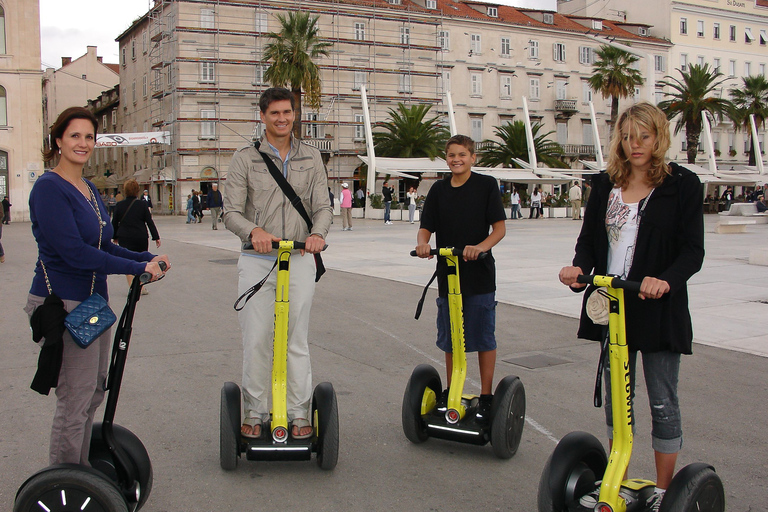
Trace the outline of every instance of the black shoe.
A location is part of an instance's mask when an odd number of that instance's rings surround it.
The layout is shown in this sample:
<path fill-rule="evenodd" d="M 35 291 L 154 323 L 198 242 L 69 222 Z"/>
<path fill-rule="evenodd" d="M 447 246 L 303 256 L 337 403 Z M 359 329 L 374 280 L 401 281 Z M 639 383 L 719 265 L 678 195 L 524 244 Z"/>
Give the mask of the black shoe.
<path fill-rule="evenodd" d="M 490 424 L 491 417 L 491 407 L 493 395 L 480 395 L 479 400 L 478 408 L 476 414 L 476 418 L 477 422 L 486 425 Z"/>

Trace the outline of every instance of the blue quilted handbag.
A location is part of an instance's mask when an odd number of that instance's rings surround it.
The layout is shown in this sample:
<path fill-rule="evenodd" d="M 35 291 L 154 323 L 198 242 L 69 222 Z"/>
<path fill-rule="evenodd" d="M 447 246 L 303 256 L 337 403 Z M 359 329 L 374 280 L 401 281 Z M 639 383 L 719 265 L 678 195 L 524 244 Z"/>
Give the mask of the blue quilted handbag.
<path fill-rule="evenodd" d="M 69 313 L 65 319 L 65 325 L 76 344 L 82 348 L 86 348 L 116 322 L 116 316 L 109 306 L 106 300 L 97 293 L 93 293 Z"/>

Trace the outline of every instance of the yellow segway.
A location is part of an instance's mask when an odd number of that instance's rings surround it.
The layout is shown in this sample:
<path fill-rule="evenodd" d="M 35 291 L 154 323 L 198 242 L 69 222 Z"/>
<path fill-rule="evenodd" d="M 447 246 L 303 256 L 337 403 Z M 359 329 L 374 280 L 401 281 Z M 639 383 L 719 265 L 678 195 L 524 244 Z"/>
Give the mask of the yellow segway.
<path fill-rule="evenodd" d="M 655 482 L 641 479 L 624 479 L 631 455 L 633 440 L 632 426 L 633 416 L 629 380 L 629 353 L 626 338 L 624 300 L 624 291 L 639 293 L 640 283 L 621 280 L 615 277 L 592 275 L 580 275 L 577 282 L 606 288 L 610 306 L 609 327 L 609 354 L 611 373 L 611 394 L 613 425 L 613 442 L 609 460 L 600 441 L 594 436 L 585 432 L 572 432 L 561 439 L 543 470 L 538 489 L 538 512 L 648 512 L 646 502 L 654 491 Z M 682 468 L 674 477 L 662 500 L 660 512 L 723 512 L 725 507 L 723 483 L 712 466 L 704 463 L 693 463 Z M 593 508 L 580 505 L 581 497 L 595 490 L 599 486 L 599 499 Z"/>
<path fill-rule="evenodd" d="M 464 386 L 467 372 L 462 301 L 459 276 L 459 261 L 463 251 L 451 248 L 432 249 L 430 253 L 446 259 L 448 271 L 448 298 L 450 317 L 453 363 L 449 392 L 446 404 L 437 404 L 442 388 L 439 372 L 432 365 L 422 364 L 414 369 L 405 389 L 402 407 L 402 423 L 405 437 L 413 443 L 421 443 L 431 437 L 484 446 L 490 441 L 495 455 L 503 459 L 510 459 L 518 449 L 525 421 L 525 389 L 518 376 L 506 376 L 497 385 L 491 404 L 490 421 L 478 421 L 476 415 L 479 404 L 479 396 L 464 393 Z M 410 256 L 416 256 L 416 252 L 412 251 Z"/>

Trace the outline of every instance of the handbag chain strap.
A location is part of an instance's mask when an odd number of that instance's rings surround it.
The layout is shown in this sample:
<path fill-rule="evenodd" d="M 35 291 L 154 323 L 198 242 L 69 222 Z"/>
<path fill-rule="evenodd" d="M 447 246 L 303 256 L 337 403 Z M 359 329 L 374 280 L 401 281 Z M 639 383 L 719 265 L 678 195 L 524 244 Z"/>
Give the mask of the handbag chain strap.
<path fill-rule="evenodd" d="M 81 177 L 81 179 L 88 189 L 90 198 L 87 198 L 90 205 L 96 214 L 99 222 L 99 229 L 98 248 L 100 251 L 104 222 L 101 216 L 100 208 L 96 202 L 92 189 L 88 184 L 85 179 Z M 46 282 L 46 286 L 49 294 L 53 294 L 46 268 L 41 258 L 40 261 Z M 93 272 L 92 282 L 90 291 L 90 295 L 92 295 L 94 291 L 95 285 L 96 272 Z"/>

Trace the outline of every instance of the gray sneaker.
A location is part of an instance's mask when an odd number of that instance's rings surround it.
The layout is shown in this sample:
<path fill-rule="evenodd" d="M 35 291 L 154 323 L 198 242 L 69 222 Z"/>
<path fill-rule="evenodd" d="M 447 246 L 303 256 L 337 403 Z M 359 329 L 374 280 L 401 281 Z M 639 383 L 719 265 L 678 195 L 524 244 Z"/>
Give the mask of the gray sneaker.
<path fill-rule="evenodd" d="M 650 496 L 646 502 L 646 507 L 649 512 L 659 512 L 663 499 L 665 493 L 663 492 L 658 493 L 654 492 L 654 494 Z"/>
<path fill-rule="evenodd" d="M 579 499 L 579 503 L 581 506 L 591 510 L 597 505 L 599 498 L 600 488 L 599 486 L 587 494 L 584 495 Z"/>

